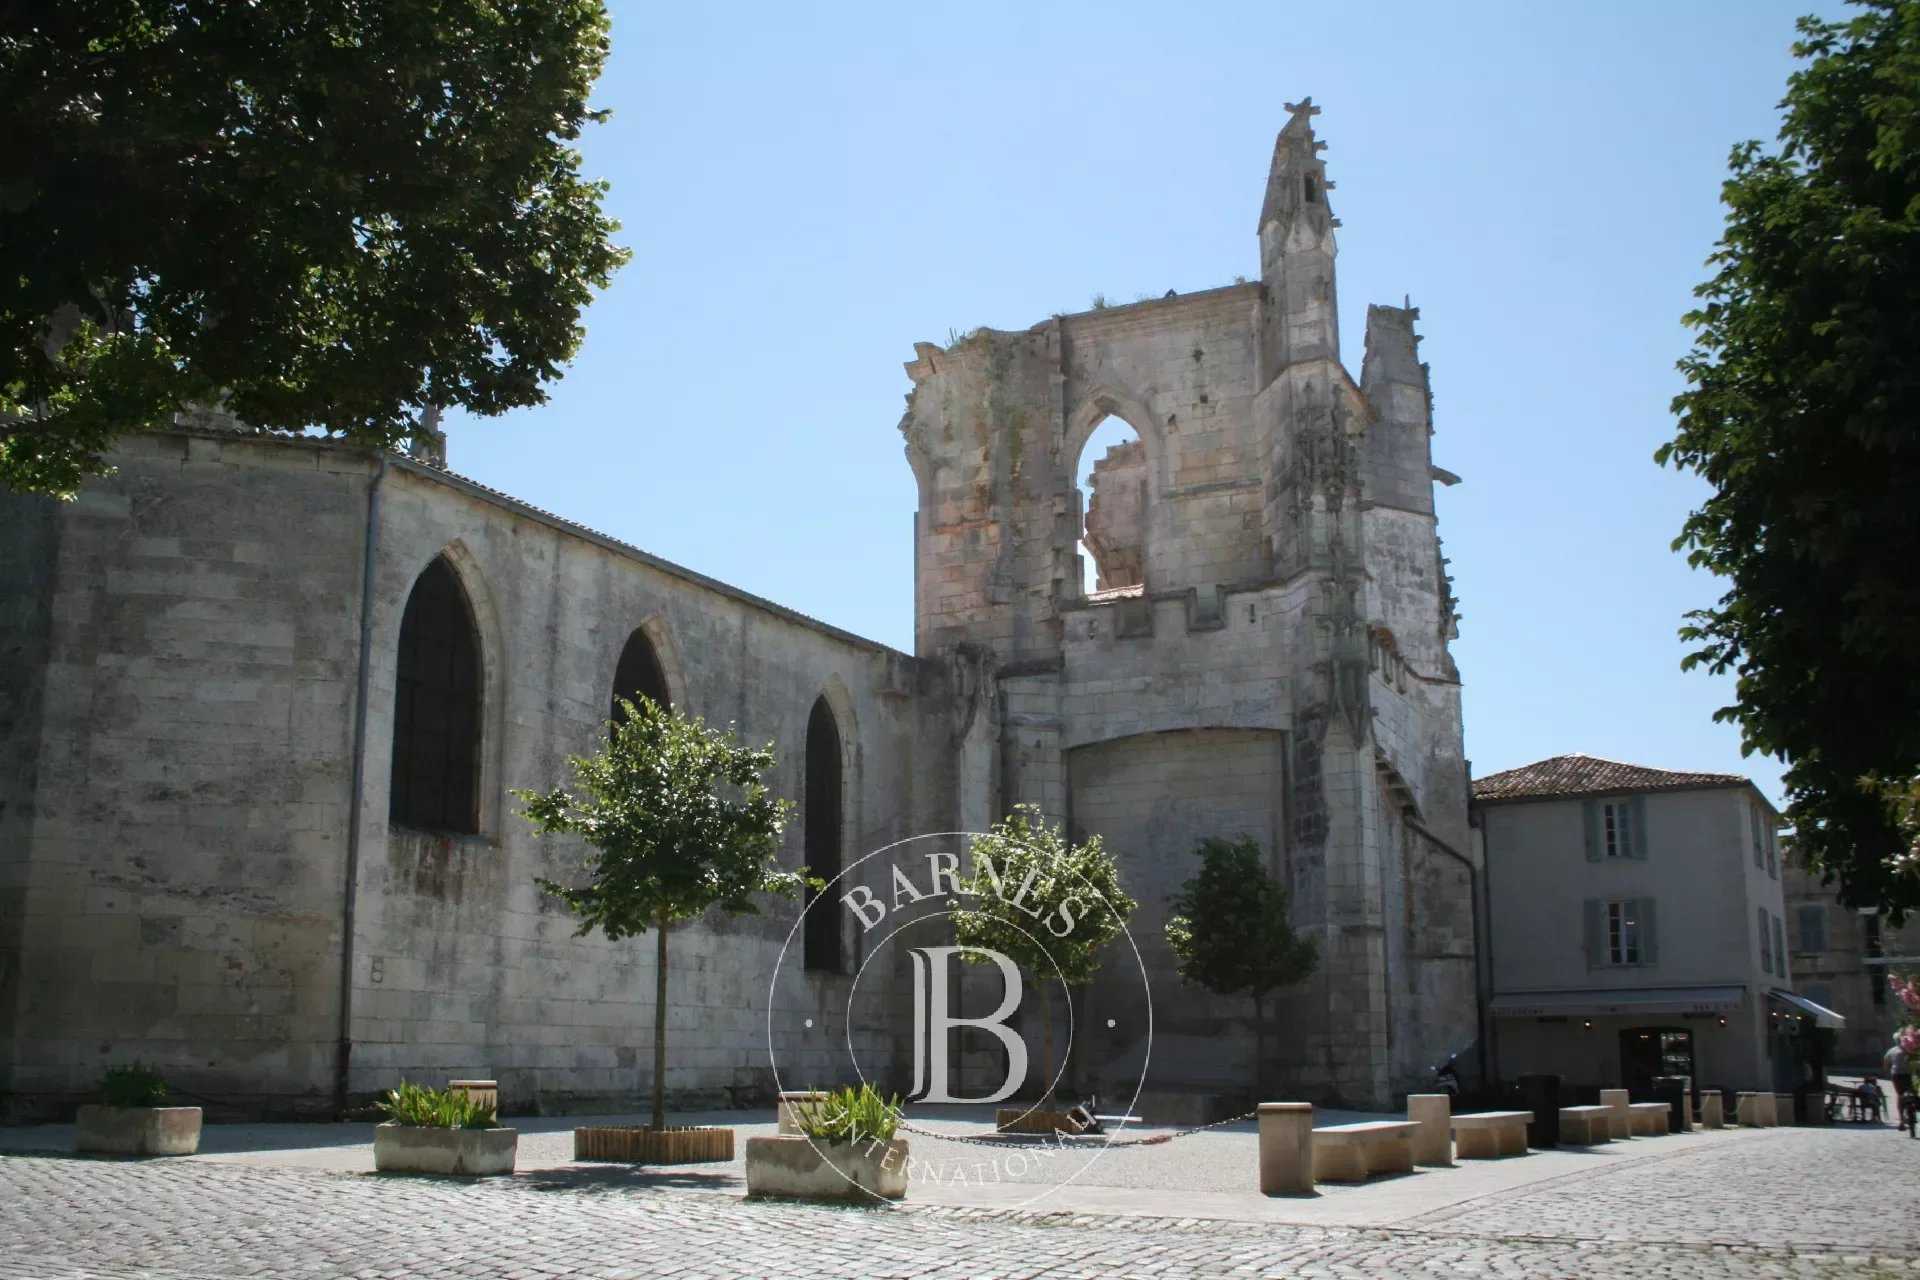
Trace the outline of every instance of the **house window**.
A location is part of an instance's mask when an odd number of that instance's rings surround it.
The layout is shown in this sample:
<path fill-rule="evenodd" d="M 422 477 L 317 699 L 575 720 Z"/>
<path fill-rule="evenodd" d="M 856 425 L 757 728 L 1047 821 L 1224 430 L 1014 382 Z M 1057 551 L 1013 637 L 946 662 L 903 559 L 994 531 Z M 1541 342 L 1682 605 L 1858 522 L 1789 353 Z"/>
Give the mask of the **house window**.
<path fill-rule="evenodd" d="M 398 647 L 390 787 L 390 822 L 419 829 L 458 834 L 478 833 L 478 784 L 481 695 L 480 642 L 467 595 L 445 557 L 437 557 L 418 577 L 403 613 Z"/>
<path fill-rule="evenodd" d="M 1636 965 L 1641 963 L 1641 926 L 1633 900 L 1618 900 L 1607 903 L 1607 943 L 1609 963 L 1613 965 Z"/>
<path fill-rule="evenodd" d="M 1633 838 L 1629 805 L 1624 802 L 1603 804 L 1602 818 L 1605 856 L 1609 858 L 1628 858 L 1632 856 L 1632 842 Z"/>
<path fill-rule="evenodd" d="M 1754 866 L 1759 869 L 1765 865 L 1765 857 L 1763 841 L 1763 822 L 1760 812 L 1757 808 L 1749 806 L 1748 813 L 1752 842 Z"/>
<path fill-rule="evenodd" d="M 1763 906 L 1757 910 L 1761 963 L 1763 971 L 1772 975 L 1774 969 L 1768 913 Z"/>
<path fill-rule="evenodd" d="M 1773 917 L 1771 923 L 1777 975 L 1784 980 L 1789 979 L 1789 967 L 1784 935 L 1784 920 L 1780 917 Z"/>
<path fill-rule="evenodd" d="M 826 893 L 836 894 L 842 890 L 830 883 L 842 872 L 843 783 L 842 742 L 836 719 L 824 695 L 815 702 L 808 724 L 805 761 L 804 858 L 810 874 L 829 883 Z M 842 912 L 823 908 L 806 912 L 803 945 L 803 967 L 808 970 L 843 971 L 841 939 Z M 809 889 L 806 896 L 811 903 L 816 891 Z"/>
<path fill-rule="evenodd" d="M 1825 904 L 1805 904 L 1797 908 L 1798 949 L 1803 952 L 1818 953 L 1828 950 L 1827 929 L 1827 913 Z"/>
<path fill-rule="evenodd" d="M 1765 844 L 1766 865 L 1769 876 L 1778 879 L 1778 866 L 1776 854 L 1777 846 L 1775 834 L 1762 816 L 1762 821 L 1765 828 L 1764 838 Z"/>

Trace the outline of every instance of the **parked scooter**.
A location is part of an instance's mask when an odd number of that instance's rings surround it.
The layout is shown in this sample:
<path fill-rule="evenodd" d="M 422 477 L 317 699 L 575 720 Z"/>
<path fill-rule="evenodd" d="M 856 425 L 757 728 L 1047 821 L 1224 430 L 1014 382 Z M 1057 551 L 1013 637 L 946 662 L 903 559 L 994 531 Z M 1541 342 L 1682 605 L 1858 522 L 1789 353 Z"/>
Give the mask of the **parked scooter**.
<path fill-rule="evenodd" d="M 1457 1054 L 1450 1054 L 1446 1062 L 1432 1069 L 1429 1092 L 1444 1093 L 1451 1098 L 1458 1098 L 1461 1089 L 1457 1066 Z"/>

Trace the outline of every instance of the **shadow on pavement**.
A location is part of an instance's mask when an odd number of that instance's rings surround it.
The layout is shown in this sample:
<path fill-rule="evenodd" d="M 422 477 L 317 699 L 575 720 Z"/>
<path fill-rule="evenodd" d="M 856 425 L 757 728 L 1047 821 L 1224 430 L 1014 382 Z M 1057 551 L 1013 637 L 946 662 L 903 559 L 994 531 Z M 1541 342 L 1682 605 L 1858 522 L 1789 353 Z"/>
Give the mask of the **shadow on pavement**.
<path fill-rule="evenodd" d="M 600 1194 L 660 1188 L 738 1193 L 744 1190 L 744 1182 L 740 1175 L 730 1170 L 667 1169 L 642 1166 L 596 1165 L 537 1169 L 517 1175 L 519 1182 L 536 1190 Z"/>

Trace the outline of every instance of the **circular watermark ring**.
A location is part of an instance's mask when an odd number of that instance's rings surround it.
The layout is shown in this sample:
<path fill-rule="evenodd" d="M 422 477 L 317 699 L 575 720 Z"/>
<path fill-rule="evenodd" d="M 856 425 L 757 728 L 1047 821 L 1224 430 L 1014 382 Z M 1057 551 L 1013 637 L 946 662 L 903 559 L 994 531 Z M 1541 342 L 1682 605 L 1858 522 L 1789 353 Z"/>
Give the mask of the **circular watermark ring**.
<path fill-rule="evenodd" d="M 835 911 L 850 909 L 867 930 L 878 921 L 868 922 L 860 906 L 879 906 L 879 900 L 869 887 L 870 877 L 849 878 L 875 860 L 891 856 L 897 859 L 901 850 L 935 841 L 964 842 L 963 849 L 992 832 L 948 831 L 911 836 L 874 849 L 841 870 L 812 895 L 794 921 L 782 943 L 769 984 L 767 1011 L 767 1050 L 777 1095 L 786 1091 L 776 1042 L 779 1018 L 795 1016 L 795 1010 L 780 1008 L 780 979 L 795 938 L 802 936 L 811 912 L 818 908 Z M 971 951 L 984 956 L 998 965 L 1005 980 L 1002 1008 L 988 1019 L 945 1019 L 939 1030 L 939 1043 L 945 1045 L 945 1032 L 956 1027 L 978 1027 L 993 1032 L 1009 1050 L 1009 1077 L 1014 1076 L 1011 1038 L 1021 1045 L 1017 1059 L 1024 1069 L 1024 1039 L 1003 1023 L 1019 1005 L 1023 991 L 1019 983 L 1018 968 L 1004 955 L 983 947 L 941 947 L 908 952 L 915 962 L 916 1033 L 914 1046 L 916 1085 L 922 1082 L 921 1054 L 921 961 L 938 952 L 941 959 L 958 952 Z M 1146 1026 L 1139 1042 L 1140 1066 L 1123 1111 L 1130 1116 L 1142 1093 L 1152 1057 L 1153 1011 L 1151 987 L 1142 952 L 1126 927 L 1126 920 L 1099 889 L 1083 875 L 1068 868 L 1067 872 L 1080 882 L 1089 897 L 1112 916 L 1118 926 L 1117 936 L 1125 940 L 1140 982 L 1142 996 L 1139 1007 Z M 861 978 L 871 963 L 905 928 L 951 916 L 958 907 L 948 906 L 940 910 L 921 910 L 895 923 L 865 955 L 852 976 L 846 1003 L 846 1050 L 853 1074 L 863 1084 L 867 1083 L 854 1042 L 856 996 Z M 1053 1149 L 1045 1153 L 1048 1159 L 1067 1149 L 1088 1151 L 1088 1159 L 1056 1181 L 1033 1183 L 1035 1194 L 1011 1207 L 1023 1207 L 1040 1202 L 1076 1180 L 1116 1143 L 1118 1132 L 1102 1132 L 1103 1141 L 1064 1143 L 1057 1134 L 1046 1137 Z M 925 894 L 916 893 L 908 881 L 909 904 L 960 895 L 957 874 L 960 863 L 958 854 L 937 851 L 927 855 L 935 891 Z M 1056 959 L 1053 965 L 1056 977 L 1067 991 L 1068 1040 L 1057 1068 L 1040 1100 L 1022 1112 L 1023 1120 L 1050 1097 L 1067 1070 L 1074 1041 L 1075 1016 L 1071 990 Z M 1005 1154 L 1006 1168 L 1017 1179 L 1035 1165 L 1034 1148 L 1010 1145 Z M 876 1200 L 885 1198 L 848 1174 L 822 1151 L 822 1160 L 844 1180 Z M 999 1101 L 1016 1090 L 1026 1073 L 1022 1070 L 1010 1087 L 1003 1081 L 1004 1093 L 984 1099 L 935 1099 L 964 1103 L 980 1104 Z M 867 902 L 855 906 L 851 893 L 838 894 L 833 891 L 847 883 L 867 892 Z M 934 1071 L 923 1072 L 929 1090 L 944 1090 L 944 1083 L 933 1081 Z M 942 1181 L 939 1171 L 922 1165 L 923 1180 Z M 1047 950 L 1041 938 L 1009 920 L 1013 927 Z M 892 867 L 894 884 L 901 883 L 902 874 L 897 860 Z M 892 913 L 881 907 L 881 917 L 901 912 L 897 892 Z M 944 996 L 936 993 L 932 998 L 944 1018 Z M 938 981 L 926 984 L 937 993 L 945 990 Z M 936 859 L 943 856 L 950 860 L 943 872 Z M 945 893 L 938 888 L 943 877 L 952 888 Z M 909 1185 L 914 1162 L 909 1156 L 907 1167 Z M 803 1134 L 818 1153 L 821 1149 L 811 1136 Z M 944 1065 L 944 1049 L 937 1051 L 939 1067 Z M 923 1136 L 941 1137 L 924 1129 L 914 1130 Z M 1005 897 L 1002 885 L 996 879 L 997 896 Z M 814 1027 L 810 1017 L 804 1022 L 809 1031 Z M 1015 905 L 1025 892 L 1015 895 Z M 965 1181 L 964 1176 L 956 1173 L 956 1180 Z M 1000 1172 L 996 1158 L 995 1175 Z"/>

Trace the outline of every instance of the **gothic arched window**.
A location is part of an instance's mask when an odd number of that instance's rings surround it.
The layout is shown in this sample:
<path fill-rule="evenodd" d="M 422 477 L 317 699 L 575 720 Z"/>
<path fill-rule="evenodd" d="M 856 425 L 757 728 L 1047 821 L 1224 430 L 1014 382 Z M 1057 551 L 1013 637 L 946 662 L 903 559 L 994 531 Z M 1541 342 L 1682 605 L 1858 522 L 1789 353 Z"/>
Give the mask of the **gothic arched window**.
<path fill-rule="evenodd" d="M 393 823 L 426 830 L 462 834 L 477 834 L 481 721 L 481 660 L 479 639 L 469 599 L 444 555 L 431 562 L 416 581 L 403 613 L 398 650 L 389 817 Z"/>
<path fill-rule="evenodd" d="M 649 698 L 664 710 L 670 708 L 671 702 L 664 670 L 653 645 L 643 629 L 636 629 L 629 638 L 618 660 L 614 681 L 610 718 L 616 722 L 621 719 L 620 699 L 625 698 L 637 704 L 642 696 Z"/>
<path fill-rule="evenodd" d="M 842 872 L 843 798 L 842 742 L 837 721 L 824 695 L 816 700 L 808 724 L 805 760 L 804 859 L 811 875 L 830 882 Z M 804 969 L 843 972 L 840 913 L 825 904 L 807 913 L 804 940 Z M 840 891 L 831 882 L 825 892 L 831 897 Z M 807 898 L 810 904 L 816 894 L 809 888 Z"/>

